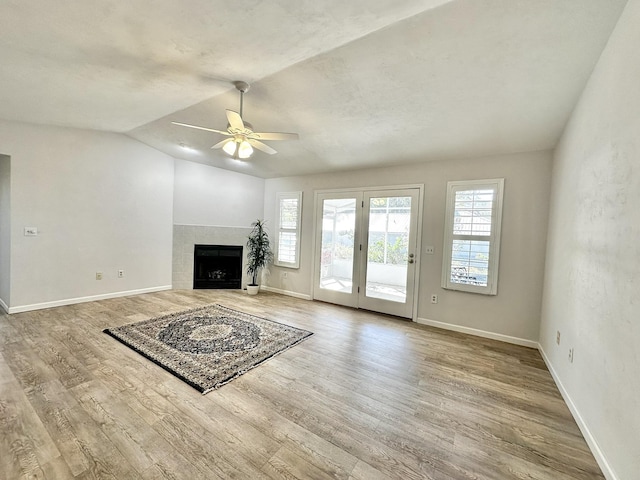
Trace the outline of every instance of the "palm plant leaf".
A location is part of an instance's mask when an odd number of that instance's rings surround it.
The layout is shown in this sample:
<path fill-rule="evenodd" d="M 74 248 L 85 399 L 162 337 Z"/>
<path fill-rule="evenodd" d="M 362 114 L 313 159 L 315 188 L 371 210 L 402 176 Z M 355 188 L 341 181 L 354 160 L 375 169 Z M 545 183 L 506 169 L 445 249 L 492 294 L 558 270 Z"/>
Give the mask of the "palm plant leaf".
<path fill-rule="evenodd" d="M 247 246 L 248 250 L 247 257 L 247 272 L 252 278 L 252 284 L 256 285 L 259 271 L 268 265 L 273 259 L 273 255 L 268 234 L 264 226 L 264 221 L 257 219 L 252 225 L 252 230 L 247 239 Z"/>

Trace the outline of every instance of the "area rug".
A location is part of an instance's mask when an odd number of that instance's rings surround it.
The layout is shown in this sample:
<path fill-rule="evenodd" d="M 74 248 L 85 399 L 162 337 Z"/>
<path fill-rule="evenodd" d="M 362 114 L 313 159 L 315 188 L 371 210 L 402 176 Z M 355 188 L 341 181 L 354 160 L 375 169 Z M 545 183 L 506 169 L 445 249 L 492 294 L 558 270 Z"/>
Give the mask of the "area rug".
<path fill-rule="evenodd" d="M 219 305 L 211 305 L 184 311 L 104 330 L 108 334 L 165 369 L 201 392 L 205 394 L 225 384 L 279 353 L 295 345 L 310 336 L 311 332 L 238 311 Z"/>

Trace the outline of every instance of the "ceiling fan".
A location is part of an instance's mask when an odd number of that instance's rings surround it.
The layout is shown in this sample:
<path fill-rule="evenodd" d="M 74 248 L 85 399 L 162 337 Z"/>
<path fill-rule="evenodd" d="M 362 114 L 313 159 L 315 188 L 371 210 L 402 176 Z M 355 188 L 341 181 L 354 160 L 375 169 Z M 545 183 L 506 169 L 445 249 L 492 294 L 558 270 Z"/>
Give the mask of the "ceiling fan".
<path fill-rule="evenodd" d="M 240 113 L 227 109 L 226 114 L 228 121 L 227 130 L 225 131 L 177 122 L 171 122 L 172 124 L 216 133 L 230 137 L 219 142 L 211 147 L 213 149 L 221 148 L 228 154 L 236 159 L 245 159 L 251 156 L 255 148 L 269 154 L 274 154 L 278 152 L 260 140 L 290 140 L 299 139 L 298 134 L 292 133 L 268 132 L 254 132 L 251 124 L 242 119 L 243 105 L 243 96 L 249 89 L 249 84 L 242 81 L 237 81 L 233 84 L 240 93 Z"/>

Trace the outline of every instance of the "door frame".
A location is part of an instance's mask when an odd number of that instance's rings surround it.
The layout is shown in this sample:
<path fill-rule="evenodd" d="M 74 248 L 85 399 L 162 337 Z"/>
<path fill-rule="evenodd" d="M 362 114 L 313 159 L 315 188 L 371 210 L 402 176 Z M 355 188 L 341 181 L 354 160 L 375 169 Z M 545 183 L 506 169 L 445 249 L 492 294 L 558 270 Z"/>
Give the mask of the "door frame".
<path fill-rule="evenodd" d="M 411 321 L 416 322 L 418 313 L 418 304 L 420 285 L 420 272 L 422 264 L 422 238 L 424 206 L 424 184 L 401 184 L 399 185 L 392 185 L 356 187 L 350 187 L 335 189 L 324 189 L 314 190 L 313 219 L 312 251 L 311 274 L 311 298 L 316 299 L 316 291 L 315 278 L 317 271 L 318 265 L 316 265 L 317 249 L 318 223 L 318 203 L 320 195 L 331 194 L 342 194 L 352 192 L 360 192 L 394 190 L 411 189 L 418 189 L 418 208 L 416 230 L 416 252 L 415 257 L 417 265 L 415 272 L 414 293 L 413 300 Z"/>

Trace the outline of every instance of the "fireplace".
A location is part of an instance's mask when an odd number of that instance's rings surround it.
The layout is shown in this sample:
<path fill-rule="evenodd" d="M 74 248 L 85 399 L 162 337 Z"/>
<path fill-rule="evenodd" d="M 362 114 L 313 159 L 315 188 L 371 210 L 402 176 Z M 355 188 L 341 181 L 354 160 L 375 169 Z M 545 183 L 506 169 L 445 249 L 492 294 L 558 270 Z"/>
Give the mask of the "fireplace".
<path fill-rule="evenodd" d="M 195 245 L 194 256 L 194 270 L 193 289 L 241 289 L 242 273 L 243 246 L 214 245 Z"/>

